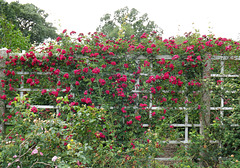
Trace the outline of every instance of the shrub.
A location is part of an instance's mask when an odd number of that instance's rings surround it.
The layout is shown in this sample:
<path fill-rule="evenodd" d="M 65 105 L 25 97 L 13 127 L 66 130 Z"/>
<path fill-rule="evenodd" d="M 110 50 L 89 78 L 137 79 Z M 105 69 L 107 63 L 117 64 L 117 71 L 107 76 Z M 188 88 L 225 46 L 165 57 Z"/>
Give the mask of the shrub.
<path fill-rule="evenodd" d="M 223 87 L 231 91 L 239 88 L 239 82 L 227 80 L 223 81 L 216 79 L 204 79 L 203 71 L 207 65 L 206 61 L 214 55 L 239 55 L 239 43 L 223 38 L 216 39 L 212 35 L 200 37 L 198 33 L 191 35 L 187 34 L 183 43 L 177 45 L 174 39 L 162 39 L 153 33 L 143 35 L 140 41 L 120 39 L 116 41 L 106 39 L 104 34 L 100 33 L 89 34 L 88 36 L 81 34 L 75 39 L 71 38 L 75 31 L 68 35 L 65 30 L 62 35 L 54 42 L 43 48 L 38 55 L 33 48 L 27 53 L 22 56 L 14 56 L 10 54 L 6 61 L 5 79 L 1 81 L 6 93 L 0 97 L 12 108 L 3 115 L 2 120 L 13 125 L 13 131 L 6 136 L 4 142 L 10 139 L 11 143 L 2 145 L 2 155 L 5 159 L 4 164 L 6 165 L 15 161 L 14 166 L 20 164 L 57 166 L 61 167 L 74 166 L 121 166 L 137 165 L 148 166 L 153 159 L 161 154 L 164 145 L 161 141 L 177 140 L 184 138 L 182 130 L 173 126 L 174 123 L 185 123 L 185 114 L 188 113 L 188 123 L 194 124 L 198 123 L 199 114 L 204 114 L 207 108 L 202 98 L 204 93 L 211 91 L 211 106 L 220 107 L 220 99 L 224 96 L 228 96 L 229 92 L 225 92 Z M 227 156 L 232 149 L 236 150 L 236 159 L 238 155 L 238 142 L 226 141 L 232 138 L 225 133 L 229 132 L 232 136 L 237 137 L 236 130 L 232 129 L 228 124 L 232 116 L 238 117 L 239 110 L 235 101 L 229 101 L 229 106 L 235 108 L 225 116 L 220 115 L 219 111 L 211 113 L 211 121 L 216 121 L 211 127 L 205 128 L 204 137 L 195 135 L 199 128 L 192 127 L 190 131 L 193 148 L 185 151 L 192 156 L 191 161 L 207 161 L 198 153 L 204 152 L 208 159 L 206 164 L 214 166 L 213 162 L 221 155 Z M 234 67 L 224 72 L 231 74 L 239 68 L 239 62 L 231 59 L 225 64 Z M 220 144 L 229 147 L 225 151 L 210 144 L 210 140 L 221 140 Z M 220 73 L 217 68 L 222 62 L 212 60 L 212 73 Z M 36 105 L 45 105 L 49 103 L 58 109 L 39 109 Z M 22 92 L 25 97 L 16 96 L 18 87 L 29 88 Z M 207 145 L 206 150 L 202 151 L 202 145 Z M 164 59 L 162 55 L 169 55 L 169 59 Z M 221 122 L 226 122 L 226 127 L 222 126 Z M 213 157 L 209 157 L 206 153 L 210 153 Z M 235 100 L 237 95 L 232 94 Z"/>

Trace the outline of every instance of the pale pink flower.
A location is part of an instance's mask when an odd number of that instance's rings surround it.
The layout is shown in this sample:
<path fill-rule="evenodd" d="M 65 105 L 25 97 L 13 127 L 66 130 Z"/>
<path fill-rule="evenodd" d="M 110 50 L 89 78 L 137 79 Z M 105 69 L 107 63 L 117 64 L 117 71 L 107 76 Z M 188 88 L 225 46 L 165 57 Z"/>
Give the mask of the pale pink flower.
<path fill-rule="evenodd" d="M 54 156 L 52 159 L 53 163 L 54 162 L 59 158 L 56 156 Z"/>
<path fill-rule="evenodd" d="M 31 154 L 32 155 L 39 153 L 38 152 L 38 150 L 36 149 L 34 149 Z"/>

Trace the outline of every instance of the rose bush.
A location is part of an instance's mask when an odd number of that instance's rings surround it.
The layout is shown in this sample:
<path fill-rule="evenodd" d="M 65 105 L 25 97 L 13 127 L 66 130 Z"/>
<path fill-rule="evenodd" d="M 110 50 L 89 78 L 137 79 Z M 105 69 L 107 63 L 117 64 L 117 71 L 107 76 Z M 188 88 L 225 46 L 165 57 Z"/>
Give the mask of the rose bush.
<path fill-rule="evenodd" d="M 108 40 L 103 33 L 95 33 L 87 35 L 79 34 L 77 38 L 72 38 L 73 32 L 68 35 L 66 30 L 56 41 L 42 48 L 40 52 L 32 48 L 25 54 L 21 56 L 9 54 L 6 61 L 5 78 L 1 82 L 5 92 L 1 97 L 11 108 L 4 113 L 1 120 L 13 125 L 11 132 L 6 132 L 2 146 L 2 157 L 6 158 L 2 164 L 12 166 L 43 165 L 66 167 L 71 165 L 76 167 L 101 165 L 106 166 L 119 165 L 123 166 L 130 165 L 135 166 L 139 164 L 149 166 L 150 161 L 162 153 L 161 148 L 164 144 L 160 141 L 177 140 L 183 138 L 184 131 L 180 128 L 174 128 L 173 123 L 185 123 L 185 114 L 189 113 L 188 122 L 194 124 L 199 123 L 199 114 L 207 108 L 201 99 L 205 90 L 203 70 L 207 65 L 206 61 L 215 55 L 240 55 L 240 44 L 229 39 L 221 38 L 215 38 L 210 35 L 201 37 L 196 33 L 191 35 L 187 34 L 183 43 L 177 44 L 174 38 L 164 39 L 155 35 L 155 31 L 151 34 L 143 34 L 140 41 L 135 40 L 134 35 L 131 40 L 118 39 L 117 41 Z M 226 80 L 222 83 L 220 78 L 212 78 L 207 85 L 212 91 L 211 107 L 220 107 L 220 100 L 222 96 L 227 96 L 222 87 L 226 87 L 229 91 L 239 89 L 239 80 L 234 81 Z M 232 66 L 225 71 L 227 74 L 239 73 L 239 61 L 230 60 L 226 61 L 225 66 Z M 220 73 L 221 62 L 217 60 L 212 60 L 212 73 Z M 57 106 L 57 110 L 46 109 L 42 110 L 33 105 L 49 105 Z M 218 117 L 221 121 L 228 115 L 223 116 L 217 111 L 211 114 L 211 122 Z M 22 98 L 17 95 L 20 87 L 28 89 L 22 90 L 23 94 L 29 94 Z M 228 107 L 235 107 L 236 101 L 229 101 L 226 97 Z M 239 113 L 238 108 L 234 108 L 235 113 Z M 170 55 L 166 60 L 163 55 Z M 240 99 L 233 94 L 234 99 Z M 193 127 L 191 131 L 199 129 Z M 228 84 L 235 87 L 227 87 Z M 228 155 L 229 151 L 223 154 Z"/>

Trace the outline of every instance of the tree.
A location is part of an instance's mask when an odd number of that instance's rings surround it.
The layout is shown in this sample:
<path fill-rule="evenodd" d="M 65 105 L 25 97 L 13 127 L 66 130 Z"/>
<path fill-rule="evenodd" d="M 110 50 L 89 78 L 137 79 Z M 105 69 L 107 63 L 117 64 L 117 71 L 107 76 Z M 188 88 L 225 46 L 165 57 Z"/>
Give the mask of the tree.
<path fill-rule="evenodd" d="M 19 29 L 15 29 L 15 25 L 14 25 L 3 17 L 4 16 L 0 16 L 0 48 L 6 48 L 14 50 L 20 50 L 29 49 L 30 45 L 30 36 L 25 37 Z"/>
<path fill-rule="evenodd" d="M 133 8 L 129 11 L 129 7 L 124 7 L 114 12 L 114 14 L 113 18 L 111 18 L 111 14 L 108 13 L 104 15 L 104 16 L 100 18 L 101 23 L 100 24 L 97 28 L 97 32 L 98 31 L 102 32 L 107 35 L 107 37 L 111 39 L 115 39 L 120 38 L 124 36 L 125 39 L 130 39 L 131 35 L 135 34 L 135 37 L 139 39 L 143 33 L 148 33 L 149 35 L 152 31 L 156 31 L 160 36 L 162 34 L 163 30 L 157 25 L 156 25 L 154 21 L 150 21 L 147 14 L 146 13 L 141 16 L 137 16 L 139 15 L 139 11 L 134 8 Z"/>
<path fill-rule="evenodd" d="M 0 0 L 0 15 L 2 15 L 6 9 L 8 5 L 8 3 L 3 0 Z"/>
<path fill-rule="evenodd" d="M 7 20 L 13 23 L 23 34 L 26 37 L 30 35 L 30 42 L 33 43 L 40 43 L 44 41 L 45 39 L 50 38 L 56 38 L 57 36 L 56 29 L 57 28 L 53 27 L 52 23 L 47 22 L 46 19 L 48 15 L 44 10 L 40 9 L 34 5 L 32 4 L 21 4 L 18 2 L 12 2 L 9 4 L 3 0 L 0 0 L 0 4 L 4 7 L 0 10 L 0 14 L 5 15 Z"/>

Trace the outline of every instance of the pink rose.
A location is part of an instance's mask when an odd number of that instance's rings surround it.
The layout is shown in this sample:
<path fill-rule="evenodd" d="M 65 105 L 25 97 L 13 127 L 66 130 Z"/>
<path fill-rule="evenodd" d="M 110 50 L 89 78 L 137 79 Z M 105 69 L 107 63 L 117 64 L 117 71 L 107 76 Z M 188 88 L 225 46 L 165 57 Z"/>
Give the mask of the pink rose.
<path fill-rule="evenodd" d="M 52 159 L 53 163 L 54 162 L 59 158 L 56 156 L 54 156 Z"/>
<path fill-rule="evenodd" d="M 38 152 L 38 150 L 36 149 L 34 149 L 31 154 L 32 155 L 39 153 Z"/>

